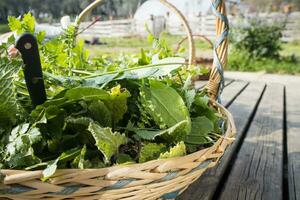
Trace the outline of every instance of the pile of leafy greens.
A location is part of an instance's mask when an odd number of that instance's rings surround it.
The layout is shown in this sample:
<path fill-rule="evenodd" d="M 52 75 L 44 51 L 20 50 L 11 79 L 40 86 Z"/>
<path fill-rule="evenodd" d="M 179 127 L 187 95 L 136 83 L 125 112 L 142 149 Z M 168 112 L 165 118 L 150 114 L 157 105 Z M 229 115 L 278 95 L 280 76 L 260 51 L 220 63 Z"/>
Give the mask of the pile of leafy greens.
<path fill-rule="evenodd" d="M 141 163 L 156 159 L 163 159 L 182 156 L 212 145 L 220 136 L 222 132 L 220 124 L 224 122 L 224 118 L 211 106 L 204 90 L 197 90 L 192 87 L 191 80 L 191 74 L 200 72 L 191 72 L 184 68 L 185 59 L 176 56 L 163 40 L 150 36 L 153 46 L 152 50 L 142 50 L 139 55 L 123 56 L 116 58 L 110 58 L 103 56 L 90 59 L 81 41 L 74 41 L 76 29 L 72 26 L 61 35 L 50 40 L 44 40 L 45 32 L 34 33 L 35 27 L 35 21 L 31 14 L 26 14 L 22 20 L 14 17 L 9 18 L 10 29 L 18 35 L 27 32 L 35 34 L 38 40 L 48 99 L 44 104 L 32 108 L 29 96 L 25 84 L 22 71 L 23 62 L 19 58 L 8 58 L 8 47 L 16 41 L 14 36 L 0 46 L 0 144 L 0 169 L 19 169 L 32 170 L 43 169 L 44 181 L 52 176 L 57 169 L 70 168 L 98 168 L 121 164 Z"/>

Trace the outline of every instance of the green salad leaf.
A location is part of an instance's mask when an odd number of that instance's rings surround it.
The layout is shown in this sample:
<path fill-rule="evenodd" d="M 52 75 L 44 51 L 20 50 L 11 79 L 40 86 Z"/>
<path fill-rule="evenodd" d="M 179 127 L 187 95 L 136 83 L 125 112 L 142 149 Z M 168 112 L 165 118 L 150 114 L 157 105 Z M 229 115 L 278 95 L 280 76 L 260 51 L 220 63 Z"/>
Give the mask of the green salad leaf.
<path fill-rule="evenodd" d="M 185 142 L 179 142 L 177 145 L 171 148 L 170 149 L 170 150 L 164 153 L 161 153 L 159 157 L 159 159 L 165 159 L 169 158 L 178 157 L 186 155 L 186 147 L 184 143 Z"/>
<path fill-rule="evenodd" d="M 179 134 L 183 131 L 181 130 L 185 130 L 186 126 L 188 125 L 188 121 L 186 120 L 181 122 L 180 122 L 171 127 L 167 129 L 154 131 L 139 129 L 135 129 L 134 131 L 141 139 L 150 140 L 155 140 L 156 137 L 161 136 L 167 134 L 171 136 L 174 135 Z"/>
<path fill-rule="evenodd" d="M 117 115 L 115 114 L 117 113 L 113 114 L 113 113 L 105 104 L 103 101 L 98 100 L 90 103 L 90 104 L 88 107 L 88 116 L 89 116 L 94 120 L 98 122 L 101 126 L 106 127 L 112 127 L 112 122 L 113 118 L 112 115 Z M 127 111 L 126 106 L 125 104 L 123 108 L 122 106 L 122 111 L 118 112 L 121 113 L 119 117 L 123 117 L 124 112 L 126 112 Z M 126 101 L 125 102 L 126 104 Z"/>
<path fill-rule="evenodd" d="M 163 144 L 149 143 L 147 143 L 143 145 L 140 151 L 139 159 L 139 163 L 141 163 L 156 159 L 158 159 L 161 153 L 166 151 L 167 149 L 167 147 Z"/>
<path fill-rule="evenodd" d="M 0 169 L 43 170 L 43 180 L 48 181 L 58 169 L 79 168 L 77 169 L 99 168 L 122 164 L 142 163 L 156 159 L 164 159 L 182 156 L 212 145 L 220 137 L 225 120 L 210 102 L 206 90 L 198 90 L 193 87 L 192 76 L 204 70 L 185 69 L 186 61 L 178 55 L 163 37 L 149 36 L 149 41 L 153 43 L 152 49 L 143 49 L 137 54 L 126 53 L 118 56 L 96 55 L 90 54 L 82 40 L 76 40 L 76 27 L 72 25 L 59 36 L 45 40 L 46 33 L 42 31 L 37 33 L 35 29 L 35 18 L 29 13 L 20 18 L 9 17 L 9 26 L 14 33 L 7 42 L 0 45 Z M 43 104 L 33 108 L 31 104 L 30 97 L 23 74 L 20 70 L 23 65 L 20 55 L 15 58 L 9 56 L 9 47 L 14 44 L 18 36 L 25 32 L 33 34 L 37 38 L 40 57 L 43 70 L 43 76 L 48 100 Z"/>
<path fill-rule="evenodd" d="M 191 144 L 202 144 L 207 142 L 207 139 L 208 135 L 214 131 L 214 126 L 213 122 L 206 117 L 204 116 L 200 117 L 199 117 L 192 119 L 192 127 L 191 131 L 187 136 L 185 140 L 186 143 Z"/>
<path fill-rule="evenodd" d="M 67 160 L 72 160 L 81 153 L 81 150 L 79 148 L 76 148 L 72 149 L 62 153 L 59 157 L 54 160 L 48 162 L 47 165 L 46 169 L 43 170 L 43 176 L 42 180 L 45 181 L 53 175 L 54 175 L 57 169 L 59 163 L 69 161 Z"/>
<path fill-rule="evenodd" d="M 35 18 L 30 14 L 32 13 L 27 13 L 25 14 L 24 15 L 22 20 L 21 20 L 17 18 L 10 16 L 8 18 L 9 26 L 12 31 L 17 31 L 17 34 L 21 34 L 26 32 L 33 33 L 34 33 L 35 29 Z"/>
<path fill-rule="evenodd" d="M 175 141 L 179 141 L 183 139 L 185 135 L 189 133 L 191 128 L 191 122 L 188 109 L 185 104 L 181 96 L 172 88 L 159 81 L 155 80 L 149 80 L 150 87 L 145 86 L 141 88 L 141 102 L 143 107 L 148 114 L 153 118 L 156 123 L 161 129 L 170 128 L 178 123 L 183 121 L 187 121 L 187 124 L 184 130 L 179 134 L 171 136 Z"/>
<path fill-rule="evenodd" d="M 0 86 L 1 84 L 0 91 L 0 138 L 2 134 L 2 132 L 5 132 L 10 131 L 11 127 L 15 124 L 17 119 L 16 117 L 19 112 L 19 110 L 18 103 L 15 91 L 14 81 L 19 70 L 21 65 L 19 61 L 15 60 L 9 60 L 6 58 L 1 58 L 0 61 Z"/>
<path fill-rule="evenodd" d="M 7 146 L 6 147 L 6 155 L 5 157 L 6 163 L 9 167 L 13 168 L 17 166 L 20 167 L 20 166 L 25 167 L 33 165 L 38 163 L 42 161 L 34 154 L 34 150 L 32 147 L 32 145 L 40 141 L 42 138 L 40 130 L 36 127 L 32 125 L 31 127 L 29 123 L 26 123 L 19 125 L 13 129 L 9 138 L 9 142 Z"/>
<path fill-rule="evenodd" d="M 135 162 L 131 157 L 130 155 L 126 154 L 119 154 L 116 161 L 117 164 L 126 164 L 135 163 Z"/>
<path fill-rule="evenodd" d="M 87 101 L 96 100 L 108 100 L 110 97 L 109 93 L 104 90 L 98 88 L 90 87 L 79 87 L 68 90 L 65 94 L 64 97 L 66 100 L 74 101 L 83 100 Z"/>
<path fill-rule="evenodd" d="M 76 168 L 83 169 L 91 167 L 91 166 L 89 161 L 85 159 L 87 151 L 87 148 L 85 144 L 84 146 L 81 150 L 79 155 L 76 157 L 75 158 L 72 162 L 72 167 Z"/>
<path fill-rule="evenodd" d="M 121 145 L 125 144 L 129 141 L 128 140 L 125 135 L 123 135 L 117 132 L 112 132 L 111 128 L 103 128 L 97 124 L 95 123 L 90 123 L 88 129 L 91 133 L 95 139 L 97 148 L 101 151 L 105 158 L 105 163 L 110 163 L 110 160 L 112 156 L 118 153 L 118 150 Z"/>
<path fill-rule="evenodd" d="M 92 77 L 89 76 L 85 79 L 83 84 L 87 86 L 98 86 L 102 84 L 106 84 L 114 80 L 116 81 L 119 80 L 129 79 L 133 80 L 137 80 L 145 78 L 156 78 L 169 75 L 174 71 L 180 69 L 185 62 L 185 59 L 180 57 L 168 57 L 170 58 L 166 58 L 159 60 L 154 60 L 151 64 L 137 67 L 127 68 L 128 69 L 114 71 L 106 72 L 98 74 L 93 74 L 91 75 Z"/>
<path fill-rule="evenodd" d="M 119 85 L 117 86 L 112 88 L 110 93 L 110 97 L 108 101 L 105 101 L 105 103 L 111 112 L 112 117 L 112 121 L 113 125 L 114 125 L 122 119 L 124 114 L 127 112 L 127 99 L 131 96 L 129 92 L 125 89 L 121 89 L 121 86 Z"/>

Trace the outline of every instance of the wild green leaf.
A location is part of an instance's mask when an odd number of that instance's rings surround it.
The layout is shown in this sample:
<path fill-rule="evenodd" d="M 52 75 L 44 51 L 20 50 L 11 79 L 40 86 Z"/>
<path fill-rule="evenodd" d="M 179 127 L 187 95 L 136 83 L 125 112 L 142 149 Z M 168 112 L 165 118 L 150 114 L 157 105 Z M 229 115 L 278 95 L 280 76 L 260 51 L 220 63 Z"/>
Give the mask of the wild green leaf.
<path fill-rule="evenodd" d="M 98 100 L 99 101 L 93 101 L 88 107 L 88 115 L 94 120 L 98 122 L 101 126 L 106 127 L 112 127 L 112 115 L 114 115 L 112 110 L 108 109 L 108 107 L 102 101 Z M 123 116 L 122 114 L 121 118 Z M 125 105 L 126 107 L 126 104 Z"/>
<path fill-rule="evenodd" d="M 24 24 L 22 24 L 24 28 L 24 30 L 25 30 L 27 31 L 25 32 L 34 33 L 35 29 L 35 18 L 33 17 L 31 13 L 27 13 L 25 14 L 24 14 L 22 22 Z"/>
<path fill-rule="evenodd" d="M 119 154 L 117 158 L 117 159 L 116 163 L 119 164 L 127 164 L 136 162 L 131 158 L 131 156 L 127 154 Z"/>
<path fill-rule="evenodd" d="M 193 144 L 213 143 L 217 136 L 209 132 L 220 133 L 219 123 L 221 118 L 213 107 L 209 105 L 205 92 L 198 92 L 192 88 L 190 76 L 199 72 L 195 70 L 189 70 L 187 75 L 179 69 L 186 64 L 184 58 L 175 57 L 173 50 L 162 37 L 158 38 L 152 35 L 148 38 L 153 42 L 153 50 L 144 49 L 137 55 L 123 55 L 116 57 L 101 55 L 89 60 L 89 52 L 85 50 L 83 41 L 75 41 L 76 28 L 72 25 L 58 37 L 45 41 L 45 32 L 35 33 L 35 20 L 31 14 L 25 14 L 23 19 L 9 17 L 9 25 L 18 35 L 25 32 L 30 32 L 36 36 L 39 44 L 39 49 L 48 99 L 44 104 L 36 107 L 33 111 L 24 79 L 23 73 L 17 73 L 22 65 L 21 59 L 9 59 L 7 49 L 16 40 L 12 35 L 7 44 L 0 44 L 0 168 L 8 168 L 32 170 L 45 168 L 43 181 L 50 177 L 60 168 L 98 168 L 105 167 L 115 164 L 127 164 L 135 161 L 144 162 L 155 159 L 173 157 L 185 155 L 185 147 L 182 141 L 187 137 L 187 148 L 194 150 L 202 146 Z M 114 130 L 125 130 L 124 134 L 119 133 Z M 152 143 L 142 143 L 149 139 Z"/>
<path fill-rule="evenodd" d="M 124 74 L 118 78 L 117 79 L 117 80 L 126 79 L 139 79 L 151 77 L 161 77 L 169 75 L 174 70 L 178 69 L 183 65 L 179 63 L 184 63 L 185 59 L 178 57 L 169 57 L 171 58 L 160 59 L 162 60 L 157 60 L 152 63 L 151 62 L 152 67 L 137 69 L 124 72 Z"/>
<path fill-rule="evenodd" d="M 97 169 L 106 167 L 108 165 L 104 165 L 106 164 L 101 160 L 99 158 L 95 157 L 95 158 L 90 159 L 92 160 L 85 161 L 87 162 L 87 166 L 92 166 L 90 167 L 88 168 L 93 168 Z"/>
<path fill-rule="evenodd" d="M 89 161 L 85 159 L 87 151 L 87 148 L 85 144 L 84 146 L 81 150 L 79 155 L 75 157 L 75 158 L 72 162 L 72 167 L 82 169 L 90 168 L 91 166 L 90 161 Z"/>
<path fill-rule="evenodd" d="M 90 123 L 94 121 L 92 118 L 86 117 L 81 117 L 75 118 L 70 116 L 66 118 L 65 121 L 68 124 L 72 124 L 74 127 L 75 125 L 78 130 L 78 126 L 82 126 L 86 128 L 88 127 Z"/>
<path fill-rule="evenodd" d="M 117 73 L 113 73 L 115 74 L 106 74 L 98 76 L 97 77 L 84 79 L 83 86 L 98 86 L 104 84 L 106 84 L 112 81 L 117 79 L 117 77 L 121 74 Z"/>
<path fill-rule="evenodd" d="M 85 102 L 100 100 L 110 100 L 110 94 L 104 90 L 94 87 L 76 87 L 71 89 L 62 91 L 61 93 L 56 96 L 56 98 L 47 101 L 42 105 L 37 107 L 34 112 L 38 111 L 36 110 L 41 110 L 50 106 L 63 107 L 67 106 L 68 105 L 75 105 L 75 103 L 82 101 L 87 101 Z"/>
<path fill-rule="evenodd" d="M 97 124 L 95 123 L 90 123 L 88 129 L 91 133 L 96 141 L 96 145 L 99 151 L 101 151 L 105 158 L 105 163 L 109 163 L 112 156 L 118 153 L 118 150 L 121 145 L 126 144 L 128 140 L 125 135 L 123 135 L 117 132 L 112 132 L 111 128 L 103 128 Z"/>
<path fill-rule="evenodd" d="M 139 163 L 141 163 L 145 162 L 159 158 L 159 157 L 161 153 L 166 151 L 167 149 L 165 145 L 163 144 L 149 143 L 147 143 L 143 145 L 140 151 L 139 159 Z"/>
<path fill-rule="evenodd" d="M 42 44 L 43 40 L 44 41 L 46 33 L 45 31 L 41 31 L 37 33 L 36 37 L 39 44 Z"/>
<path fill-rule="evenodd" d="M 196 95 L 194 103 L 196 103 L 194 104 L 203 108 L 208 108 L 209 97 L 208 96 Z"/>
<path fill-rule="evenodd" d="M 153 74 L 150 76 L 155 77 L 164 76 L 168 75 L 173 71 L 184 65 L 179 63 L 185 63 L 185 59 L 180 57 L 168 57 L 163 59 L 152 61 L 152 64 L 155 65 L 155 64 L 159 65 L 166 64 L 162 66 L 164 67 L 157 68 L 160 70 L 158 70 Z M 171 64 L 174 63 L 176 64 Z"/>
<path fill-rule="evenodd" d="M 43 170 L 43 176 L 42 180 L 45 181 L 51 177 L 53 175 L 54 175 L 57 169 L 59 163 L 61 162 L 65 162 L 73 159 L 80 154 L 81 150 L 78 148 L 74 148 L 62 153 L 57 159 L 53 160 L 48 162 L 47 167 L 47 168 Z"/>
<path fill-rule="evenodd" d="M 98 88 L 90 87 L 80 87 L 72 89 L 71 89 L 66 92 L 64 97 L 69 100 L 87 100 L 85 101 L 92 100 L 98 100 L 109 99 L 109 93 L 104 90 Z"/>
<path fill-rule="evenodd" d="M 160 154 L 159 159 L 165 159 L 169 158 L 178 157 L 186 155 L 186 147 L 184 143 L 185 142 L 179 142 L 177 145 L 171 148 L 170 149 L 169 151 L 164 153 Z"/>
<path fill-rule="evenodd" d="M 198 93 L 195 98 L 194 102 L 190 110 L 192 114 L 191 115 L 195 118 L 201 116 L 203 116 L 210 120 L 213 123 L 215 132 L 218 133 L 220 132 L 219 120 L 222 118 L 214 108 L 209 105 L 209 97 L 203 93 Z"/>
<path fill-rule="evenodd" d="M 25 13 L 21 21 L 19 18 L 17 18 L 10 16 L 8 18 L 9 26 L 12 31 L 16 31 L 18 35 L 26 32 L 30 33 L 34 33 L 35 31 L 35 18 L 30 14 L 32 13 Z"/>
<path fill-rule="evenodd" d="M 84 85 L 89 86 L 97 86 L 102 84 L 106 84 L 114 80 L 135 79 L 140 79 L 153 77 L 156 78 L 166 76 L 170 74 L 172 72 L 178 69 L 185 63 L 185 59 L 184 58 L 176 57 L 169 57 L 171 58 L 167 58 L 159 60 L 158 60 L 152 63 L 151 66 L 141 66 L 134 68 L 130 69 L 126 69 L 126 71 L 118 70 L 114 72 L 116 73 L 110 72 L 109 74 L 105 73 L 99 75 L 92 78 L 86 78 L 84 81 Z"/>
<path fill-rule="evenodd" d="M 111 112 L 112 117 L 112 121 L 113 125 L 114 125 L 123 118 L 124 115 L 127 111 L 127 99 L 131 96 L 128 90 L 124 89 L 121 89 L 120 85 L 117 86 L 111 89 L 110 96 L 109 100 L 104 102 L 106 105 Z"/>
<path fill-rule="evenodd" d="M 173 135 L 183 133 L 186 128 L 187 124 L 188 126 L 188 121 L 186 120 L 181 122 L 180 122 L 169 128 L 164 130 L 153 131 L 140 129 L 134 129 L 134 131 L 141 139 L 150 140 L 154 140 L 156 137 L 161 136 L 167 134 L 171 136 L 172 137 Z"/>
<path fill-rule="evenodd" d="M 184 93 L 185 101 L 189 110 L 191 109 L 193 103 L 194 103 L 196 95 L 196 90 L 194 89 L 184 88 L 189 86 L 184 86 L 183 91 L 184 89 Z"/>
<path fill-rule="evenodd" d="M 214 126 L 213 122 L 206 117 L 202 116 L 204 117 L 199 117 L 192 119 L 192 127 L 191 131 L 187 136 L 185 140 L 186 143 L 200 145 L 198 144 L 203 144 L 207 143 L 207 137 L 209 134 L 210 133 L 214 131 Z"/>
<path fill-rule="evenodd" d="M 53 175 L 54 175 L 57 169 L 57 165 L 59 161 L 59 158 L 56 159 L 52 161 L 48 162 L 46 169 L 43 170 L 43 176 L 42 180 L 45 181 Z"/>
<path fill-rule="evenodd" d="M 17 113 L 19 113 L 21 108 L 19 108 L 16 96 L 15 90 L 14 81 L 19 70 L 21 66 L 22 66 L 20 62 L 16 60 L 9 60 L 6 58 L 1 58 L 0 61 L 0 86 L 1 84 L 0 91 L 0 127 L 3 127 L 5 131 L 10 131 L 10 127 L 16 122 L 16 117 Z M 0 132 L 0 136 L 1 138 L 1 134 Z"/>
<path fill-rule="evenodd" d="M 34 151 L 32 147 L 32 145 L 40 141 L 42 138 L 41 134 L 38 128 L 34 127 L 35 126 L 30 127 L 30 124 L 26 123 L 18 126 L 13 129 L 9 138 L 9 142 L 7 146 L 6 147 L 6 162 L 9 167 L 14 168 L 20 168 L 36 164 L 42 161 L 39 158 L 35 156 Z"/>
<path fill-rule="evenodd" d="M 9 24 L 8 22 L 8 24 L 10 28 L 11 31 L 14 31 L 21 30 L 22 26 L 21 21 L 18 19 L 12 16 L 9 16 L 8 19 Z"/>
<path fill-rule="evenodd" d="M 138 62 L 139 65 L 146 65 L 150 63 L 150 59 L 146 54 L 145 50 L 142 48 L 141 51 L 141 56 Z"/>
<path fill-rule="evenodd" d="M 141 88 L 141 102 L 143 107 L 150 115 L 161 129 L 163 129 L 171 127 L 182 121 L 188 121 L 184 132 L 173 136 L 175 141 L 182 140 L 185 136 L 185 135 L 189 133 L 191 128 L 189 112 L 181 96 L 172 88 L 159 81 L 154 80 L 150 80 L 150 87 L 145 86 Z"/>

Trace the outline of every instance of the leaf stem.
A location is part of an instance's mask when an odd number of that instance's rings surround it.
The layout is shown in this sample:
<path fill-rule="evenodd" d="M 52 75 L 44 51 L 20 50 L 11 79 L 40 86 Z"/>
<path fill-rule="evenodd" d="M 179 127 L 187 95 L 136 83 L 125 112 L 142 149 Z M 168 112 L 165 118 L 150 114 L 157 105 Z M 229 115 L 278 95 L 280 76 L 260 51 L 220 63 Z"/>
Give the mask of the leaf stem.
<path fill-rule="evenodd" d="M 73 69 L 72 68 L 72 72 L 79 74 L 89 75 L 93 75 L 95 73 L 81 70 Z"/>
<path fill-rule="evenodd" d="M 92 78 L 100 76 L 112 74 L 117 73 L 121 73 L 123 72 L 136 70 L 141 69 L 156 67 L 161 67 L 170 65 L 174 64 L 175 65 L 188 65 L 188 63 L 162 63 L 160 64 L 153 64 L 142 66 L 130 68 L 120 70 L 116 71 L 104 72 L 106 73 L 93 74 L 89 76 L 83 77 L 86 78 Z"/>
<path fill-rule="evenodd" d="M 181 76 L 179 71 L 177 71 L 177 74 L 181 83 L 181 85 L 184 85 L 184 82 Z"/>

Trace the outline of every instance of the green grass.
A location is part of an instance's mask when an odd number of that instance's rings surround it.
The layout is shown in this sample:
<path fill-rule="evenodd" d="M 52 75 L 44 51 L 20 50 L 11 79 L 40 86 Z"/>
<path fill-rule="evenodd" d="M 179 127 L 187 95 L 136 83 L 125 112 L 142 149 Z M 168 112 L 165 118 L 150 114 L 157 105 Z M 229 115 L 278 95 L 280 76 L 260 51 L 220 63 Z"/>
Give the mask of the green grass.
<path fill-rule="evenodd" d="M 230 50 L 229 57 L 229 61 L 228 65 L 227 70 L 242 71 L 248 71 L 252 72 L 257 71 L 264 71 L 268 73 L 291 74 L 300 74 L 300 41 L 295 41 L 287 43 L 282 43 L 281 58 L 277 60 L 267 59 L 247 59 L 247 54 L 240 51 L 234 52 Z M 141 48 L 148 49 L 146 48 L 151 48 L 152 45 L 147 41 L 147 38 L 135 37 L 129 38 L 100 38 L 100 42 L 107 43 L 106 45 L 89 46 L 88 48 L 93 56 L 103 55 L 116 56 L 122 53 L 127 54 L 135 53 L 139 53 Z M 206 42 L 202 40 L 198 39 L 195 42 L 197 54 L 197 58 L 208 54 L 212 55 L 211 53 L 212 51 L 210 45 Z M 176 36 L 168 35 L 164 34 L 163 37 L 169 45 L 175 49 L 183 37 L 181 36 Z M 187 41 L 182 45 L 186 50 L 183 56 L 187 56 L 187 51 L 188 47 Z"/>
<path fill-rule="evenodd" d="M 129 38 L 100 38 L 101 43 L 102 42 L 107 44 L 103 45 L 91 46 L 87 47 L 90 49 L 92 56 L 94 56 L 106 54 L 111 56 L 115 56 L 120 54 L 121 53 L 136 53 L 140 52 L 141 48 L 147 49 L 148 48 L 152 48 L 152 44 L 147 41 L 147 38 L 137 37 L 131 37 Z M 175 49 L 177 45 L 183 38 L 182 36 L 176 36 L 165 34 L 164 33 L 162 37 L 166 40 L 169 45 Z M 210 47 L 208 43 L 199 39 L 195 41 L 195 45 L 199 52 L 200 51 L 210 51 Z M 187 53 L 188 45 L 186 40 L 182 46 L 182 47 L 186 49 L 186 55 Z"/>
<path fill-rule="evenodd" d="M 281 52 L 281 55 L 284 56 L 290 56 L 294 54 L 295 56 L 300 58 L 300 40 L 296 41 L 294 41 L 286 43 L 283 44 L 282 47 L 283 48 Z"/>
<path fill-rule="evenodd" d="M 232 51 L 229 55 L 227 70 L 236 71 L 246 71 L 251 72 L 260 71 L 264 71 L 268 73 L 287 74 L 300 75 L 300 45 L 299 47 L 300 42 L 296 42 L 287 43 L 283 44 L 283 48 L 278 59 L 272 59 L 264 58 L 262 59 L 250 58 L 247 52 L 239 51 Z"/>
<path fill-rule="evenodd" d="M 2 34 L 10 31 L 10 30 L 7 24 L 0 24 L 0 34 Z"/>
<path fill-rule="evenodd" d="M 263 71 L 267 73 L 288 74 L 296 75 L 300 75 L 300 63 L 299 61 L 296 63 L 283 60 L 274 60 L 268 59 L 258 60 L 254 60 L 244 63 L 242 61 L 238 60 L 232 61 L 233 59 L 231 58 L 228 64 L 227 70 L 232 71 L 241 71 L 252 72 Z"/>

